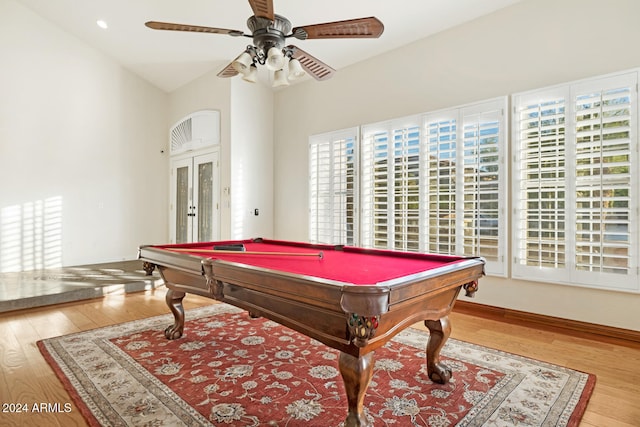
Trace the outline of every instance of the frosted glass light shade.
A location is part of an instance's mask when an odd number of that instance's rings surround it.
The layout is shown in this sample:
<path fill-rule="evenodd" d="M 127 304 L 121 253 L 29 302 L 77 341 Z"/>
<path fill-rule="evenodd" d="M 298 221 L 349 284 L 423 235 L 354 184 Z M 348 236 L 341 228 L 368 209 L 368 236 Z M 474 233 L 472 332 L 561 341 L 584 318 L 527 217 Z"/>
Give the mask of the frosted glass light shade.
<path fill-rule="evenodd" d="M 289 74 L 289 79 L 292 80 L 300 78 L 304 76 L 305 72 L 300 63 L 297 59 L 291 59 L 289 62 L 288 70 Z"/>
<path fill-rule="evenodd" d="M 282 69 L 285 64 L 285 58 L 281 50 L 275 47 L 273 47 L 268 50 L 266 65 L 269 69 L 274 71 Z"/>
<path fill-rule="evenodd" d="M 253 62 L 253 59 L 249 53 L 244 52 L 234 60 L 232 64 L 233 68 L 240 73 L 246 73 Z"/>
<path fill-rule="evenodd" d="M 286 77 L 285 73 L 283 69 L 281 69 L 274 72 L 274 80 L 272 86 L 272 87 L 276 87 L 287 86 L 289 83 Z"/>
<path fill-rule="evenodd" d="M 247 71 L 245 72 L 242 79 L 248 82 L 255 83 L 257 80 L 258 73 L 256 65 L 252 64 L 251 64 Z"/>

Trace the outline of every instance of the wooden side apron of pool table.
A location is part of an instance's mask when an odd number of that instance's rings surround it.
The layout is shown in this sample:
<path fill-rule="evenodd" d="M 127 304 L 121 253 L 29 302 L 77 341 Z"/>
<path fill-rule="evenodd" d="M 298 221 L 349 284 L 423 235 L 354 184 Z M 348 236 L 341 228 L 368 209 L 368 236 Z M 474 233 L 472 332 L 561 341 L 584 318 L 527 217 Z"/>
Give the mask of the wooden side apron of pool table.
<path fill-rule="evenodd" d="M 471 296 L 477 289 L 477 281 L 484 273 L 484 261 L 480 258 L 469 258 L 397 279 L 373 285 L 357 285 L 257 267 L 246 264 L 173 252 L 144 245 L 139 251 L 139 258 L 149 265 L 156 265 L 168 288 L 166 301 L 174 316 L 174 324 L 165 329 L 165 336 L 171 340 L 182 336 L 185 321 L 182 300 L 188 292 L 215 299 L 247 310 L 252 317 L 264 317 L 302 333 L 340 351 L 339 367 L 344 382 L 348 405 L 348 411 L 344 426 L 349 427 L 369 426 L 363 404 L 366 391 L 373 374 L 373 351 L 387 343 L 393 336 L 416 322 L 424 320 L 431 336 L 426 344 L 426 360 L 428 375 L 434 382 L 447 383 L 451 376 L 451 370 L 439 361 L 439 354 L 451 331 L 448 316 L 462 288 Z"/>

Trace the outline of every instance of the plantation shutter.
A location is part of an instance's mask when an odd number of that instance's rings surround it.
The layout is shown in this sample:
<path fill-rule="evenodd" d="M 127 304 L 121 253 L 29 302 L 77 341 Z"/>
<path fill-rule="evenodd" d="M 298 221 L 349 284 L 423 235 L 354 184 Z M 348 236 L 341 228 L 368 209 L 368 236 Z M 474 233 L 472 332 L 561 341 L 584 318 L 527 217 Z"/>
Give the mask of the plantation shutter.
<path fill-rule="evenodd" d="M 485 269 L 488 274 L 505 275 L 504 249 L 506 245 L 506 227 L 500 225 L 505 223 L 505 172 L 503 167 L 504 127 L 504 116 L 505 106 L 504 99 L 478 106 L 463 108 L 461 112 L 462 116 L 461 149 L 459 150 L 463 166 L 458 173 L 462 174 L 462 185 L 458 186 L 463 202 L 456 204 L 461 211 L 456 215 L 464 220 L 457 224 L 459 246 L 456 250 L 463 255 L 484 257 L 486 261 Z"/>
<path fill-rule="evenodd" d="M 357 129 L 353 129 L 311 137 L 309 151 L 309 231 L 310 241 L 316 243 L 355 245 L 356 232 L 356 182 L 355 171 L 357 158 L 356 153 Z"/>
<path fill-rule="evenodd" d="M 330 157 L 331 145 L 330 141 L 317 141 L 311 143 L 309 151 L 310 186 L 309 190 L 310 196 L 309 225 L 310 237 L 310 241 L 314 243 L 325 242 L 330 239 L 331 233 L 330 234 L 331 227 L 328 219 L 333 216 L 331 200 L 330 196 L 331 192 L 332 181 L 330 165 Z"/>
<path fill-rule="evenodd" d="M 394 139 L 393 154 L 393 201 L 394 241 L 393 248 L 397 250 L 410 251 L 419 251 L 420 225 L 420 139 L 420 131 L 418 126 L 412 126 L 393 130 Z"/>
<path fill-rule="evenodd" d="M 572 283 L 615 289 L 638 289 L 638 245 L 637 96 L 637 73 L 633 72 L 514 96 L 514 150 L 515 154 L 514 193 L 514 276 L 535 280 Z"/>
<path fill-rule="evenodd" d="M 456 189 L 457 179 L 456 175 L 457 120 L 457 112 L 451 111 L 444 115 L 426 116 L 424 125 L 425 139 L 424 145 L 425 153 L 423 160 L 423 171 L 426 183 L 426 209 L 428 225 L 422 229 L 425 234 L 426 251 L 431 253 L 456 254 Z"/>
<path fill-rule="evenodd" d="M 577 85 L 572 88 L 573 115 L 575 134 L 575 189 L 574 216 L 576 229 L 575 258 L 576 280 L 580 282 L 617 287 L 637 289 L 637 195 L 637 136 L 637 106 L 636 73 L 615 77 Z"/>
<path fill-rule="evenodd" d="M 389 191 L 388 167 L 389 159 L 389 133 L 385 130 L 369 130 L 365 128 L 362 147 L 362 168 L 361 187 L 362 191 L 361 204 L 361 219 L 362 245 L 366 247 L 381 248 L 387 249 L 389 245 L 389 232 L 388 221 L 390 208 L 388 199 Z"/>
<path fill-rule="evenodd" d="M 535 272 L 544 278 L 545 274 L 560 280 L 568 279 L 564 270 L 566 263 L 566 210 L 565 149 L 566 92 L 561 90 L 549 93 L 533 94 L 528 98 L 518 99 L 514 118 L 516 125 L 516 151 L 518 158 L 516 169 L 518 174 L 515 181 L 516 202 L 514 203 L 515 259 L 514 273 L 527 275 L 527 269 L 522 267 L 533 267 Z"/>
<path fill-rule="evenodd" d="M 487 274 L 506 276 L 506 226 L 505 212 L 506 196 L 504 158 L 506 97 L 476 104 L 364 126 L 359 144 L 355 144 L 357 132 L 322 134 L 310 139 L 310 239 L 315 242 L 353 242 L 363 247 L 485 257 Z"/>
<path fill-rule="evenodd" d="M 420 177 L 419 173 L 420 141 L 420 130 L 415 116 L 402 121 L 388 122 L 363 127 L 362 155 L 361 220 L 362 245 L 367 247 L 413 251 L 420 250 L 419 242 L 420 218 Z"/>

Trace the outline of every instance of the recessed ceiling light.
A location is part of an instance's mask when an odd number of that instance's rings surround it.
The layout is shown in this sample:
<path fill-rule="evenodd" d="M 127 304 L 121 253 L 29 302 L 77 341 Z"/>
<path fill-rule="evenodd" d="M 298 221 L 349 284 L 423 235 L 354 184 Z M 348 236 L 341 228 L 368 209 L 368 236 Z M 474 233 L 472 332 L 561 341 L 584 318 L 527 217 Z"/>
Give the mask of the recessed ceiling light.
<path fill-rule="evenodd" d="M 108 28 L 108 24 L 103 20 L 97 20 L 96 23 L 99 27 L 103 29 L 107 29 Z"/>

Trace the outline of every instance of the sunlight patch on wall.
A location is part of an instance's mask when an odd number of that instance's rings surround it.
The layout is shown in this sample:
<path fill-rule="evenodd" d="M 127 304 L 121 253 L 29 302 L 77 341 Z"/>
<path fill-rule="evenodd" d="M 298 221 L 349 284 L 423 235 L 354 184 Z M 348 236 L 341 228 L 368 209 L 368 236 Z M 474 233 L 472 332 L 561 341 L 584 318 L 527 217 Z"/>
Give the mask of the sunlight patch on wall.
<path fill-rule="evenodd" d="M 63 208 L 62 197 L 53 197 L 45 199 L 7 207 L 0 209 L 0 272 L 13 272 L 62 267 L 62 214 Z"/>

